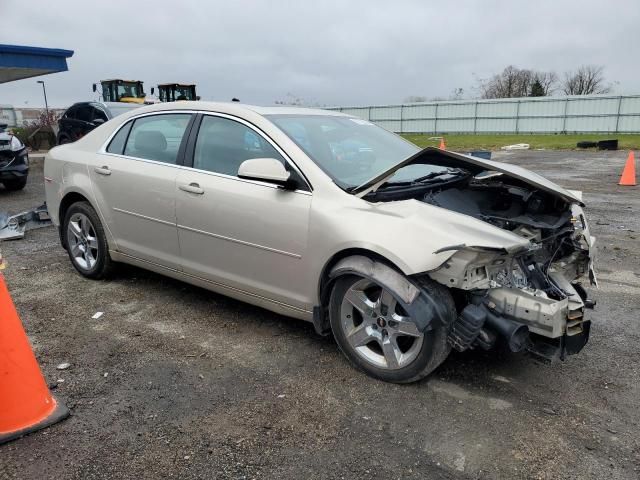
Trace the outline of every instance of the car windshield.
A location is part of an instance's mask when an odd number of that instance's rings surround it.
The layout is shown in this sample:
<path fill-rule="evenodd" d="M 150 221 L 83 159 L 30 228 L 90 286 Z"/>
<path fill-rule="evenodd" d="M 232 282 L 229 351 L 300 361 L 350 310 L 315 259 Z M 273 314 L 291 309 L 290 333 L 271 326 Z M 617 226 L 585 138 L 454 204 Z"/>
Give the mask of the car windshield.
<path fill-rule="evenodd" d="M 322 169 L 341 187 L 347 189 L 354 188 L 383 173 L 420 150 L 417 146 L 390 132 L 367 121 L 355 118 L 329 115 L 283 115 L 275 114 L 266 116 L 284 132 Z M 407 166 L 398 170 L 389 181 L 393 182 L 410 181 L 443 169 L 441 167 L 421 164 Z"/>

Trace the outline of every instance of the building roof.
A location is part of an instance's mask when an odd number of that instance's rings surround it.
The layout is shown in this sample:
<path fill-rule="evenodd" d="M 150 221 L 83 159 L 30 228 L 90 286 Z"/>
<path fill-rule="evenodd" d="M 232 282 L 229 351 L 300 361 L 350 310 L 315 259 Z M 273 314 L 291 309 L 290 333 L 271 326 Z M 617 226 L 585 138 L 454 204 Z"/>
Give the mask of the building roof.
<path fill-rule="evenodd" d="M 37 76 L 60 72 L 68 70 L 66 59 L 72 56 L 74 52 L 70 50 L 24 46 L 0 44 L 0 83 L 4 83 Z"/>

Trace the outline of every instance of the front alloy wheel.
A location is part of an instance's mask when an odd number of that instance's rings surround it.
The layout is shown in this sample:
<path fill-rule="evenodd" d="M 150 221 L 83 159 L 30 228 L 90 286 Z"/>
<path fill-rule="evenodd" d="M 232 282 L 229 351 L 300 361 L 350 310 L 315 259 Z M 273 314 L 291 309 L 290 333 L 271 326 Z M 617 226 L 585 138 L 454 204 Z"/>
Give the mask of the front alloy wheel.
<path fill-rule="evenodd" d="M 365 278 L 354 283 L 347 291 L 342 300 L 340 312 L 340 325 L 344 335 L 351 347 L 361 359 L 378 368 L 393 370 L 407 366 L 415 360 L 422 346 L 424 339 L 424 334 L 417 329 L 416 325 L 404 310 L 390 291 Z"/>
<path fill-rule="evenodd" d="M 435 318 L 427 332 L 421 332 L 409 314 L 403 307 L 396 293 L 370 279 L 350 275 L 337 280 L 331 295 L 330 306 L 330 320 L 334 336 L 341 350 L 353 365 L 373 377 L 386 381 L 398 383 L 406 383 L 418 380 L 433 371 L 446 357 L 450 350 L 446 341 L 446 331 Z M 455 307 L 450 294 L 446 288 L 434 282 L 429 282 L 422 285 L 426 294 L 442 305 L 450 320 L 455 319 Z"/>

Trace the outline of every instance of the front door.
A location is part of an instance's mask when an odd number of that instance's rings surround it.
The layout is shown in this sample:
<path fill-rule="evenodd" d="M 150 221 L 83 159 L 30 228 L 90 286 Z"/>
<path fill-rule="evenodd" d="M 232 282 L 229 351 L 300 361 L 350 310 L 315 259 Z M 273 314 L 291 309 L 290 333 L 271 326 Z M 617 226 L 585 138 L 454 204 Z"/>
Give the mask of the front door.
<path fill-rule="evenodd" d="M 175 213 L 175 188 L 182 143 L 192 114 L 179 113 L 175 114 L 160 114 L 141 117 L 127 124 L 115 135 L 104 153 L 96 157 L 98 163 L 90 166 L 90 173 L 98 206 L 115 241 L 119 252 L 175 269 L 181 268 Z"/>
<path fill-rule="evenodd" d="M 271 142 L 247 124 L 220 116 L 203 115 L 194 147 L 192 168 L 181 169 L 176 180 L 176 212 L 181 253 L 185 272 L 203 277 L 226 286 L 303 309 L 309 309 L 309 301 L 304 297 L 306 279 L 305 270 L 309 214 L 312 197 L 307 185 L 293 169 L 301 189 L 295 191 L 285 190 L 270 184 L 240 179 L 236 174 L 242 161 L 252 158 L 276 158 L 292 168 Z"/>

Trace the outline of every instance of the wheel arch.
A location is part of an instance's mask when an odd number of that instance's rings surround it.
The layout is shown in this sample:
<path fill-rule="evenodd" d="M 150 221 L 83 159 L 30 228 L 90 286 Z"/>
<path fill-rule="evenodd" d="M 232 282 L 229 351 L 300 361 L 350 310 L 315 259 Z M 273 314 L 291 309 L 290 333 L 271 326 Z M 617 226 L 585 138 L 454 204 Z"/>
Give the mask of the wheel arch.
<path fill-rule="evenodd" d="M 59 231 L 60 240 L 63 248 L 67 248 L 66 242 L 66 238 L 63 231 L 63 224 L 66 213 L 72 204 L 79 202 L 87 202 L 95 209 L 88 198 L 83 194 L 76 191 L 71 191 L 66 193 L 60 202 L 58 209 L 58 217 L 60 226 Z"/>
<path fill-rule="evenodd" d="M 350 257 L 365 257 L 376 262 L 383 264 L 401 274 L 405 274 L 402 268 L 390 259 L 379 253 L 369 249 L 357 247 L 351 247 L 337 252 L 326 261 L 320 275 L 317 288 L 318 305 L 313 308 L 313 323 L 317 333 L 324 335 L 328 335 L 330 331 L 327 306 L 333 283 L 341 276 L 347 274 L 346 272 L 332 277 L 331 272 L 338 263 Z"/>
<path fill-rule="evenodd" d="M 375 280 L 381 285 L 390 288 L 398 295 L 403 307 L 415 320 L 418 327 L 421 331 L 427 331 L 432 320 L 436 320 L 439 324 L 444 325 L 448 324 L 450 320 L 443 306 L 438 304 L 431 293 L 425 289 L 419 277 L 410 276 L 389 259 L 378 253 L 365 249 L 344 249 L 333 256 L 325 265 L 319 283 L 318 304 L 313 310 L 313 322 L 316 332 L 322 335 L 328 335 L 331 330 L 328 314 L 329 310 L 327 307 L 334 282 L 345 275 L 358 275 Z"/>

